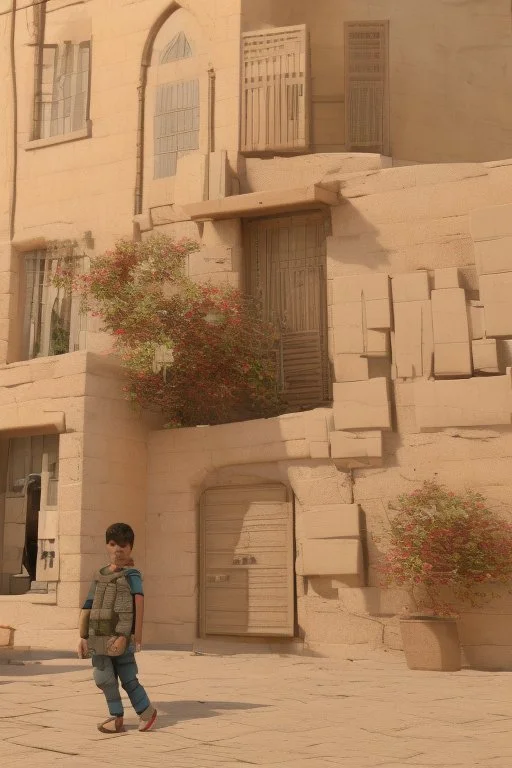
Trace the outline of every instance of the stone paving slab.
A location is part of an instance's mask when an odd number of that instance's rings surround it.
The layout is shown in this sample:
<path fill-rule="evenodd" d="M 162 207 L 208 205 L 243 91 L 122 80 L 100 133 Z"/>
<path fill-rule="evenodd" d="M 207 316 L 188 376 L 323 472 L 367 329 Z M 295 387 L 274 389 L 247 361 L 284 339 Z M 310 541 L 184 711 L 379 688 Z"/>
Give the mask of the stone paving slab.
<path fill-rule="evenodd" d="M 368 653 L 367 658 L 331 659 L 277 655 L 201 656 L 186 652 L 144 651 L 138 659 L 141 680 L 159 711 L 158 728 L 147 734 L 137 732 L 137 718 L 126 703 L 126 734 L 109 736 L 98 733 L 96 723 L 107 716 L 104 701 L 91 679 L 90 662 L 69 658 L 50 658 L 32 653 L 24 666 L 0 666 L 0 763 L 8 768 L 102 768 L 121 765 L 125 768 L 246 768 L 251 765 L 263 768 L 510 768 L 512 764 L 512 680 L 510 674 L 469 671 L 445 674 L 408 671 L 400 654 Z"/>

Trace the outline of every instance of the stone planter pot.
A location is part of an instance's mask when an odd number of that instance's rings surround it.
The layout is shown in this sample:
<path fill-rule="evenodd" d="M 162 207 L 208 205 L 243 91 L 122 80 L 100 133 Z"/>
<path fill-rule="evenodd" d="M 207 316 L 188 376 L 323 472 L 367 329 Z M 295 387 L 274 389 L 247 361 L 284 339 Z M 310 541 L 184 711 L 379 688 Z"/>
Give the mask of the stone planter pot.
<path fill-rule="evenodd" d="M 461 669 L 461 650 L 456 619 L 428 616 L 418 616 L 400 619 L 400 628 L 407 665 L 410 669 L 434 671 L 457 671 Z"/>
<path fill-rule="evenodd" d="M 0 647 L 8 647 L 14 645 L 14 630 L 12 627 L 4 625 L 0 625 Z"/>

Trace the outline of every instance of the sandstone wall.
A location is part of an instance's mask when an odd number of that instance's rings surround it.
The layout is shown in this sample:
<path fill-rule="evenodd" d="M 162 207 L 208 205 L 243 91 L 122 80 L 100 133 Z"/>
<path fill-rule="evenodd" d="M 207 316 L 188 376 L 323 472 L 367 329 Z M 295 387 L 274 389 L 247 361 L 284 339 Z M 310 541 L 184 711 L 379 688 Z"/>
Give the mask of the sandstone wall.
<path fill-rule="evenodd" d="M 431 162 L 482 161 L 509 157 L 512 153 L 507 128 L 511 115 L 506 95 L 510 88 L 510 43 L 512 31 L 510 6 L 507 0 L 470 0 L 464 4 L 413 0 L 405 5 L 395 0 L 376 0 L 372 2 L 325 0 L 312 4 L 306 0 L 282 0 L 278 3 L 243 0 L 243 30 L 253 30 L 267 27 L 308 24 L 311 42 L 313 143 L 316 151 L 338 152 L 345 150 L 345 60 L 343 23 L 349 21 L 389 21 L 390 144 L 393 157 L 401 161 Z"/>
<path fill-rule="evenodd" d="M 146 451 L 148 430 L 160 422 L 135 412 L 124 398 L 119 368 L 104 357 L 88 353 L 75 353 L 71 355 L 22 362 L 5 367 L 2 372 L 1 409 L 16 410 L 16 422 L 10 435 L 33 431 L 37 412 L 63 413 L 65 429 L 59 436 L 58 540 L 60 554 L 60 578 L 56 590 L 46 595 L 0 596 L 0 613 L 2 620 L 16 626 L 16 644 L 63 648 L 75 647 L 79 607 L 88 590 L 94 571 L 104 563 L 105 530 L 111 523 L 123 521 L 133 525 L 137 535 L 134 554 L 137 564 L 143 569 L 145 565 L 146 473 L 147 462 Z M 0 526 L 3 530 L 3 496 L 1 496 Z M 6 470 L 6 457 L 3 452 L 2 472 Z"/>

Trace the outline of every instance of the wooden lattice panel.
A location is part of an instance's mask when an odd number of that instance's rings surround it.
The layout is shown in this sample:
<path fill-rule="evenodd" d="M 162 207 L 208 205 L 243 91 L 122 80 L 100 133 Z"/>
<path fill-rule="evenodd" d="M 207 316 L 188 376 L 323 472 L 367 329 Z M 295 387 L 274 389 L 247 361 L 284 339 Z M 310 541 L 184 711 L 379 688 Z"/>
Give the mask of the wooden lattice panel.
<path fill-rule="evenodd" d="M 388 22 L 348 22 L 345 27 L 346 128 L 348 149 L 385 153 L 387 141 L 386 122 L 387 118 L 388 40 Z"/>
<path fill-rule="evenodd" d="M 308 147 L 308 82 L 309 78 L 307 32 L 305 25 L 247 33 L 242 36 L 242 104 L 241 127 L 241 151 L 248 152 L 275 150 L 300 150 Z"/>

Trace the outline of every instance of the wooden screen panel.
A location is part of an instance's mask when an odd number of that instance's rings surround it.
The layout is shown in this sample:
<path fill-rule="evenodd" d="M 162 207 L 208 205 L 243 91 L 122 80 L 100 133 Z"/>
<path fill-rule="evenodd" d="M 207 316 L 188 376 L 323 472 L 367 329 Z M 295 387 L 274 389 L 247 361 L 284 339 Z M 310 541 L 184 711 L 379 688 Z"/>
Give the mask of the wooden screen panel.
<path fill-rule="evenodd" d="M 384 153 L 388 151 L 388 131 L 387 126 L 388 104 L 388 22 L 346 22 L 345 27 L 345 82 L 346 104 L 346 145 L 349 150 Z"/>
<path fill-rule="evenodd" d="M 201 502 L 201 630 L 203 635 L 294 636 L 293 512 L 284 486 L 261 486 L 218 488 L 205 492 Z"/>
<path fill-rule="evenodd" d="M 249 292 L 260 301 L 265 318 L 274 324 L 280 335 L 280 343 L 277 352 L 278 371 L 282 396 L 290 409 L 312 408 L 330 401 L 330 381 L 327 335 L 326 262 L 326 238 L 330 231 L 329 216 L 323 212 L 256 220 L 248 224 L 247 237 L 249 252 Z"/>
<path fill-rule="evenodd" d="M 241 151 L 246 152 L 256 152 L 270 150 L 293 151 L 306 149 L 309 145 L 309 83 L 308 40 L 306 27 L 302 25 L 247 33 L 242 37 L 242 103 L 241 126 Z"/>

